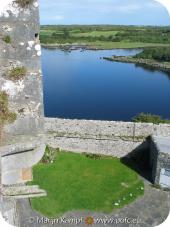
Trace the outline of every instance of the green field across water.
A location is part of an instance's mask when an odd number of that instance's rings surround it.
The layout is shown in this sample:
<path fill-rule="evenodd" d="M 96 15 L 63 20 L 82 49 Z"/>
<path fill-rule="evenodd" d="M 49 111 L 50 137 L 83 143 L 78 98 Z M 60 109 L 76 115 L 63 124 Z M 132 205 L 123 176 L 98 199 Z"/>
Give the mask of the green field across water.
<path fill-rule="evenodd" d="M 83 44 L 89 46 L 93 48 L 102 49 L 125 48 L 133 48 L 154 47 L 160 46 L 169 47 L 170 45 L 170 26 L 163 27 L 155 26 L 123 26 L 91 25 L 48 25 L 41 25 L 40 39 L 42 44 L 79 44 L 79 45 Z"/>

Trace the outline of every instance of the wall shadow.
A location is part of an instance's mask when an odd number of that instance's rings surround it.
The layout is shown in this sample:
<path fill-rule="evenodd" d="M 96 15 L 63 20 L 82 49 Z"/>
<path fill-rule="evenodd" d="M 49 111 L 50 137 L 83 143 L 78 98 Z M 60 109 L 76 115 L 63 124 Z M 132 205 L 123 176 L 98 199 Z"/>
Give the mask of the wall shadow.
<path fill-rule="evenodd" d="M 152 171 L 150 163 L 150 155 L 149 142 L 149 138 L 147 138 L 146 141 L 145 141 L 130 153 L 122 158 L 121 157 L 121 161 L 122 163 L 135 171 L 144 178 L 152 183 L 152 174 L 151 176 Z"/>

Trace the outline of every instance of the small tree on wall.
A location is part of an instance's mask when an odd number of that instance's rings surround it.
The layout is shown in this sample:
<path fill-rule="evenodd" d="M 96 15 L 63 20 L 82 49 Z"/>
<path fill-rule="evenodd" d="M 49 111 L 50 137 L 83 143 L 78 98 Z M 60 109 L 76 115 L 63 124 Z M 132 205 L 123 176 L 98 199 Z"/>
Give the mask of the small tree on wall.
<path fill-rule="evenodd" d="M 24 8 L 31 4 L 31 2 L 32 4 L 34 0 L 15 0 L 14 2 L 20 6 L 20 7 Z"/>

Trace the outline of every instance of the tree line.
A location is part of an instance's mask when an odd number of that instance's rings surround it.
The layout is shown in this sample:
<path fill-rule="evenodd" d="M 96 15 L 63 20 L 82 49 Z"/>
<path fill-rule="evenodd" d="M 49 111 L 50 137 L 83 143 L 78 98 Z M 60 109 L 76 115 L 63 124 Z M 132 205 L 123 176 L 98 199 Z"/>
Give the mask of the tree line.
<path fill-rule="evenodd" d="M 170 62 L 170 47 L 155 47 L 151 48 L 146 48 L 140 53 L 134 56 L 136 58 L 151 59 L 153 59 L 159 61 Z"/>

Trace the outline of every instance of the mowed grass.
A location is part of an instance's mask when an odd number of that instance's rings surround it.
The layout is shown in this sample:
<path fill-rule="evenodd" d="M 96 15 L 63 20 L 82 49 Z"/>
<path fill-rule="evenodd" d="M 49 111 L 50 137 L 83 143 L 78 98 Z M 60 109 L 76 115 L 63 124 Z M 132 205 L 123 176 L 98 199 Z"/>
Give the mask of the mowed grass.
<path fill-rule="evenodd" d="M 35 166 L 33 170 L 34 180 L 31 184 L 38 184 L 41 188 L 46 190 L 47 194 L 47 197 L 33 198 L 31 201 L 32 207 L 39 212 L 48 217 L 57 217 L 68 211 L 79 210 L 85 210 L 107 212 L 111 212 L 113 209 L 122 207 L 127 204 L 135 200 L 140 195 L 144 193 L 144 186 L 143 182 L 134 171 L 123 165 L 119 159 L 111 157 L 106 157 L 104 156 L 97 160 L 86 156 L 82 154 L 78 154 L 69 152 L 57 152 L 54 162 L 50 164 L 46 164 L 40 163 Z"/>

